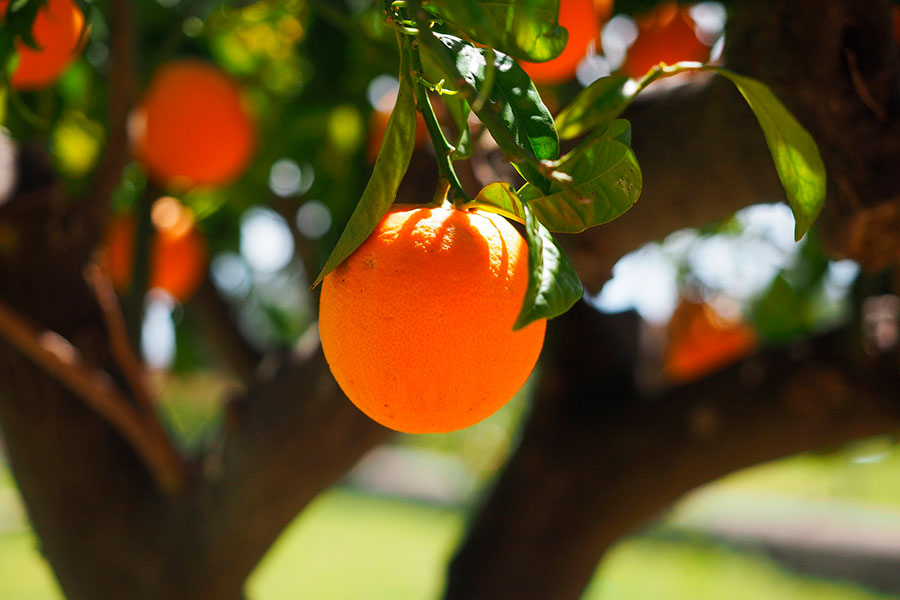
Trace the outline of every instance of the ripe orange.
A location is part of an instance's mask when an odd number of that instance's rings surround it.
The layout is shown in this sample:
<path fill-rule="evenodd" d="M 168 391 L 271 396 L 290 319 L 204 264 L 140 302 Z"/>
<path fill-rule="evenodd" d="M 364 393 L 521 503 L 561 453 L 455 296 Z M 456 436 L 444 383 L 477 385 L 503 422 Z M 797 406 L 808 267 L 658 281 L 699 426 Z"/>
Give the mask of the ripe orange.
<path fill-rule="evenodd" d="M 319 327 L 324 354 L 339 385 L 356 406 L 374 420 L 390 428 L 411 433 L 447 432 L 470 426 L 494 413 L 516 393 L 533 369 L 543 344 L 546 320 L 537 321 L 515 332 L 512 328 L 524 298 L 528 280 L 528 251 L 524 239 L 506 220 L 494 214 L 398 204 L 384 217 L 373 234 L 347 259 L 324 279 L 320 304 Z"/>
<path fill-rule="evenodd" d="M 72 0 L 48 0 L 47 4 L 39 9 L 33 25 L 32 36 L 39 49 L 31 48 L 19 40 L 16 45 L 19 61 L 10 82 L 15 89 L 30 90 L 43 88 L 52 84 L 77 56 L 82 33 L 85 24 L 84 15 Z M 5 16 L 11 0 L 0 0 L 0 12 Z"/>
<path fill-rule="evenodd" d="M 536 84 L 558 84 L 571 80 L 574 76 L 578 65 L 587 52 L 590 43 L 598 38 L 601 25 L 611 16 L 612 0 L 560 0 L 559 24 L 567 29 L 569 37 L 565 48 L 559 56 L 548 61 L 538 63 L 521 61 L 521 66 Z"/>
<path fill-rule="evenodd" d="M 155 231 L 151 242 L 149 287 L 163 289 L 181 302 L 191 297 L 202 281 L 208 260 L 208 252 L 205 238 L 194 226 L 194 218 L 190 210 L 171 197 L 162 197 L 153 205 L 152 218 Z M 106 264 L 111 280 L 118 291 L 123 292 L 131 285 L 135 249 L 136 223 L 132 216 L 117 215 L 111 218 L 108 224 L 104 245 Z"/>
<path fill-rule="evenodd" d="M 684 300 L 676 309 L 668 326 L 668 344 L 664 369 L 668 380 L 679 383 L 695 380 L 718 370 L 750 353 L 757 346 L 757 337 L 753 328 L 739 319 L 725 319 L 712 307 L 705 303 L 697 303 Z"/>
<path fill-rule="evenodd" d="M 248 164 L 255 146 L 255 125 L 242 99 L 239 87 L 215 66 L 199 60 L 186 59 L 166 64 L 157 71 L 130 122 L 133 145 L 136 154 L 156 181 L 178 187 L 187 187 L 200 184 L 211 185 L 225 184 L 238 177 Z"/>
<path fill-rule="evenodd" d="M 380 150 L 392 109 L 392 105 L 386 111 L 379 109 L 374 110 L 371 115 L 368 141 L 366 151 L 366 158 L 370 164 L 374 164 Z M 421 113 L 417 113 L 417 117 L 415 141 L 415 147 L 418 148 L 422 146 L 428 138 L 427 128 Z"/>
<path fill-rule="evenodd" d="M 637 18 L 639 33 L 633 45 L 629 48 L 623 68 L 626 74 L 634 78 L 640 78 L 651 68 L 660 62 L 670 64 L 681 61 L 705 61 L 709 56 L 709 48 L 698 39 L 694 30 L 694 21 L 690 16 L 687 7 L 680 7 L 673 2 L 658 5 L 651 12 Z"/>

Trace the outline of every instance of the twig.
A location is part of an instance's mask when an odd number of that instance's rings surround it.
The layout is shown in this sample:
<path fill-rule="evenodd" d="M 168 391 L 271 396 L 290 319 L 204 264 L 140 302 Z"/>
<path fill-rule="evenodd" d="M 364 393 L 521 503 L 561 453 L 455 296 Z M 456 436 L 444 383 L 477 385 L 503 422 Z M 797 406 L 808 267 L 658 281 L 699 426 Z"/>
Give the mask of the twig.
<path fill-rule="evenodd" d="M 888 116 L 886 111 L 874 97 L 870 88 L 867 84 L 860 71 L 858 58 L 850 49 L 845 48 L 844 53 L 853 85 L 861 102 L 875 114 L 881 122 L 887 122 Z"/>
<path fill-rule="evenodd" d="M 186 475 L 184 465 L 172 446 L 165 443 L 145 427 L 138 413 L 133 410 L 127 398 L 122 395 L 107 373 L 87 363 L 72 344 L 54 332 L 37 330 L 0 301 L 0 336 L 81 399 L 92 409 L 110 423 L 134 449 L 152 472 L 160 488 L 165 492 L 174 493 L 183 485 Z"/>
<path fill-rule="evenodd" d="M 95 262 L 91 262 L 84 268 L 84 277 L 96 298 L 106 325 L 111 352 L 126 378 L 133 394 L 143 412 L 153 412 L 153 401 L 148 388 L 142 363 L 133 350 L 124 317 L 111 281 L 101 267 Z"/>
<path fill-rule="evenodd" d="M 414 84 L 417 109 L 423 117 L 434 148 L 440 179 L 448 183 L 454 202 L 464 202 L 470 200 L 463 188 L 454 169 L 452 159 L 455 148 L 449 143 L 444 135 L 436 116 L 425 86 L 418 81 Z M 424 72 L 417 41 L 411 42 L 404 40 L 405 51 L 409 52 L 412 66 L 416 74 L 421 76 Z M 436 200 L 441 201 L 447 197 L 445 192 L 444 197 Z"/>
<path fill-rule="evenodd" d="M 132 0 L 112 0 L 110 10 L 109 38 L 110 57 L 108 109 L 109 118 L 107 143 L 98 165 L 86 202 L 92 224 L 101 224 L 108 210 L 112 193 L 130 156 L 127 129 L 128 117 L 136 97 L 135 68 L 135 34 Z"/>
<path fill-rule="evenodd" d="M 106 324 L 112 354 L 127 379 L 139 409 L 141 422 L 152 444 L 167 449 L 167 453 L 178 457 L 169 435 L 158 418 L 155 400 L 147 385 L 144 366 L 132 348 L 126 322 L 113 286 L 109 278 L 96 262 L 92 262 L 85 268 L 85 277 L 95 296 Z"/>

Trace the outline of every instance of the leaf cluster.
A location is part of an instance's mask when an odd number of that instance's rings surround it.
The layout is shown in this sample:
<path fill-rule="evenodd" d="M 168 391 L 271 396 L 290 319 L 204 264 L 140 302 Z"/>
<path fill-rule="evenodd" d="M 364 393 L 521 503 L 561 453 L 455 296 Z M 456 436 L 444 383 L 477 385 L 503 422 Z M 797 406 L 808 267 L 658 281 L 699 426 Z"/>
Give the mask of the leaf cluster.
<path fill-rule="evenodd" d="M 516 328 L 540 318 L 552 318 L 568 310 L 583 294 L 576 272 L 552 232 L 577 233 L 613 220 L 634 205 L 641 193 L 642 173 L 631 147 L 631 124 L 620 117 L 637 95 L 656 80 L 689 71 L 711 71 L 729 79 L 748 102 L 762 128 L 796 220 L 796 236 L 799 240 L 808 230 L 821 209 L 825 191 L 825 169 L 813 139 L 763 83 L 719 67 L 690 63 L 656 66 L 638 81 L 616 73 L 588 85 L 554 120 L 536 87 L 516 60 L 546 61 L 560 54 L 568 36 L 558 22 L 559 0 L 399 0 L 385 3 L 388 24 L 396 28 L 399 41 L 401 92 L 367 189 L 316 283 L 343 260 L 370 234 L 393 201 L 408 164 L 417 108 L 426 121 L 435 149 L 442 186 L 457 207 L 492 211 L 523 224 L 529 246 L 529 286 Z M 525 181 L 522 185 L 495 181 L 470 198 L 457 179 L 452 162 L 470 156 L 472 150 L 467 120 L 472 112 Z M 429 94 L 441 94 L 461 135 L 450 144 L 432 110 Z M 560 137 L 579 141 L 567 154 L 560 156 Z"/>

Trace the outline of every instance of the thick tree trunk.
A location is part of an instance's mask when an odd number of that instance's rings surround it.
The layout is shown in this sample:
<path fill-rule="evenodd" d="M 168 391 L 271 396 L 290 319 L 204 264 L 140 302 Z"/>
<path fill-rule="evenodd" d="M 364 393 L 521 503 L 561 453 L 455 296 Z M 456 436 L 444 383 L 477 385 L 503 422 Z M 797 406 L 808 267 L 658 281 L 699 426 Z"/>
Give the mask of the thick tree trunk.
<path fill-rule="evenodd" d="M 451 568 L 447 598 L 512 597 L 549 599 L 577 597 L 607 545 L 688 489 L 732 469 L 799 450 L 825 446 L 897 427 L 896 367 L 846 354 L 849 343 L 832 337 L 819 340 L 804 358 L 785 352 L 753 359 L 702 382 L 649 399 L 633 386 L 634 321 L 599 317 L 583 306 L 552 325 L 536 407 L 520 445 Z M 219 340 L 234 346 L 226 357 L 247 384 L 247 393 L 232 405 L 219 445 L 192 461 L 185 486 L 176 495 L 161 494 L 145 464 L 124 437 L 55 379 L 0 340 L 0 423 L 13 469 L 44 552 L 69 598 L 239 599 L 243 580 L 291 517 L 388 433 L 361 415 L 342 397 L 318 353 L 299 361 L 290 358 L 272 378 L 261 381 L 253 352 L 225 330 Z M 900 138 L 897 134 L 897 47 L 891 33 L 888 1 L 768 1 L 738 3 L 729 26 L 728 66 L 768 82 L 819 141 L 831 176 L 827 226 L 834 251 L 866 260 L 880 248 L 896 248 L 896 226 L 877 209 L 898 199 Z M 678 227 L 702 225 L 750 203 L 782 197 L 757 126 L 737 94 L 723 82 L 698 81 L 677 90 L 651 95 L 633 107 L 634 143 L 647 181 L 643 198 L 625 218 L 566 241 L 589 288 L 599 288 L 617 257 Z M 110 142 L 93 194 L 79 205 L 61 196 L 45 163 L 29 155 L 19 161 L 16 198 L 0 208 L 0 299 L 36 326 L 65 336 L 93 364 L 110 373 L 116 385 L 127 388 L 108 345 L 105 322 L 81 273 L 100 232 L 110 193 L 126 155 L 123 122 L 130 104 L 128 84 L 114 88 Z M 127 28 L 113 27 L 113 81 L 127 81 L 131 74 Z M 866 236 L 859 214 L 877 235 Z"/>
<path fill-rule="evenodd" d="M 632 351 L 637 338 L 634 315 L 602 315 L 583 303 L 552 322 L 541 364 L 541 380 L 534 409 L 519 446 L 474 522 L 449 571 L 446 600 L 509 597 L 549 600 L 578 598 L 607 548 L 628 531 L 644 523 L 689 489 L 740 468 L 805 450 L 828 448 L 861 437 L 895 431 L 900 425 L 900 375 L 893 360 L 860 360 L 848 331 L 839 331 L 789 348 L 759 354 L 702 381 L 671 390 L 656 398 L 640 392 L 633 384 Z"/>
<path fill-rule="evenodd" d="M 150 600 L 217 600 L 241 597 L 243 581 L 283 528 L 312 498 L 346 472 L 363 453 L 386 437 L 387 431 L 364 416 L 341 394 L 318 350 L 306 357 L 288 356 L 274 375 L 265 380 L 251 380 L 246 394 L 231 403 L 220 443 L 194 460 L 184 487 L 174 495 L 162 493 L 144 463 L 119 432 L 54 377 L 31 362 L 0 336 L 0 423 L 11 466 L 42 548 L 68 599 L 87 600 L 140 597 Z M 0 236 L 6 241 L 0 253 L 0 301 L 39 331 L 49 331 L 72 342 L 86 361 L 112 374 L 112 386 L 127 387 L 109 347 L 104 318 L 82 272 L 95 245 L 90 235 L 100 230 L 56 191 L 49 172 L 36 157 L 24 153 L 18 162 L 19 183 L 11 201 L 0 208 Z M 32 342 L 52 349 L 54 338 L 42 333 Z M 249 353 L 240 349 L 225 356 L 246 363 Z M 243 368 L 244 377 L 251 378 L 253 369 Z M 230 339 L 220 331 L 219 341 Z"/>
<path fill-rule="evenodd" d="M 896 362 L 863 360 L 854 338 L 830 336 L 791 351 L 755 358 L 699 383 L 671 391 L 661 398 L 647 398 L 630 384 L 629 366 L 602 359 L 609 349 L 628 348 L 632 340 L 583 307 L 554 321 L 542 361 L 542 379 L 535 408 L 521 443 L 477 517 L 451 566 L 446 593 L 447 600 L 498 597 L 565 599 L 578 597 L 604 551 L 621 535 L 645 521 L 690 488 L 741 467 L 807 449 L 833 446 L 859 437 L 896 430 L 899 410 Z M 821 226 L 833 255 L 852 257 L 875 269 L 897 264 L 900 182 L 900 119 L 898 113 L 900 67 L 889 2 L 840 0 L 733 2 L 727 30 L 725 66 L 767 82 L 818 142 L 829 172 L 829 193 Z M 700 79 L 670 91 L 648 94 L 625 115 L 633 121 L 633 144 L 646 181 L 640 202 L 619 220 L 563 241 L 587 287 L 595 292 L 608 279 L 612 265 L 624 253 L 679 228 L 700 226 L 749 204 L 784 199 L 758 126 L 738 95 L 723 81 Z"/>

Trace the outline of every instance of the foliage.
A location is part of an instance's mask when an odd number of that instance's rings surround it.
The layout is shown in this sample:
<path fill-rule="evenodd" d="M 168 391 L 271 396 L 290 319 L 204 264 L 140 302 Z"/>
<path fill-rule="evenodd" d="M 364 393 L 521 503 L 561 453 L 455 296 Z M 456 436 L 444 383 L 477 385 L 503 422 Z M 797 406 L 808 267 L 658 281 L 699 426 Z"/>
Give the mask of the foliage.
<path fill-rule="evenodd" d="M 443 190 L 458 207 L 487 209 L 529 226 L 525 228 L 531 248 L 531 283 L 518 325 L 565 312 L 582 294 L 570 262 L 550 232 L 575 233 L 608 222 L 628 210 L 640 196 L 642 177 L 638 161 L 630 146 L 630 125 L 619 117 L 634 97 L 657 79 L 692 70 L 712 70 L 734 81 L 760 120 L 797 221 L 797 237 L 806 232 L 820 209 L 824 191 L 824 170 L 812 139 L 764 85 L 720 68 L 685 64 L 655 67 L 639 81 L 617 74 L 599 79 L 576 96 L 554 119 L 542 95 L 516 60 L 546 61 L 559 55 L 566 43 L 566 30 L 559 26 L 557 0 L 509 0 L 489 3 L 472 0 L 396 1 L 347 11 L 320 3 L 266 1 L 232 7 L 138 4 L 142 48 L 152 44 L 158 50 L 141 63 L 141 84 L 165 61 L 184 53 L 209 56 L 241 82 L 259 125 L 261 143 L 251 165 L 239 180 L 225 187 L 194 187 L 180 198 L 193 211 L 214 256 L 238 250 L 242 215 L 258 202 L 290 220 L 285 206 L 299 198 L 324 202 L 334 225 L 311 243 L 312 258 L 303 265 L 322 268 L 313 283 L 317 284 L 367 237 L 397 196 L 414 147 L 416 109 L 423 115 L 434 143 L 439 178 L 450 185 L 435 192 L 437 203 Z M 58 164 L 73 190 L 86 189 L 102 136 L 105 79 L 96 73 L 104 66 L 102 48 L 109 33 L 103 12 L 87 7 L 91 27 L 84 54 L 40 103 L 14 93 L 7 126 L 17 138 L 29 136 L 38 122 L 50 127 Z M 363 146 L 365 105 L 360 101 L 373 73 L 396 70 L 401 89 L 372 173 L 358 157 Z M 453 163 L 471 158 L 478 139 L 488 133 L 525 181 L 498 181 L 477 192 L 461 188 Z M 2 38 L 8 57 L 15 39 L 27 40 L 39 0 L 13 3 Z M 267 201 L 258 191 L 271 187 L 272 165 L 285 158 L 308 176 L 298 186 Z M 249 319 L 277 319 L 278 308 L 256 294 L 241 293 L 235 299 Z M 559 137 L 578 141 L 561 157 Z M 252 289 L 263 284 L 245 263 Z M 130 212 L 144 210 L 134 201 L 118 208 Z M 637 13 L 645 7 L 623 4 L 616 9 Z M 470 130 L 475 118 L 485 129 Z M 281 329 L 275 322 L 261 331 Z M 368 183 L 360 194 L 361 183 L 368 174 Z"/>

